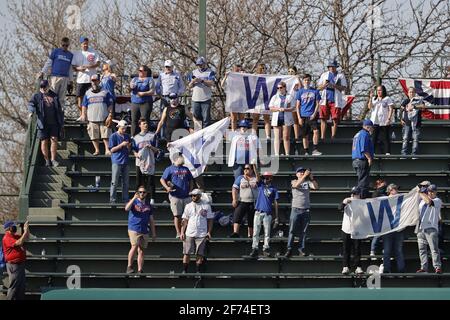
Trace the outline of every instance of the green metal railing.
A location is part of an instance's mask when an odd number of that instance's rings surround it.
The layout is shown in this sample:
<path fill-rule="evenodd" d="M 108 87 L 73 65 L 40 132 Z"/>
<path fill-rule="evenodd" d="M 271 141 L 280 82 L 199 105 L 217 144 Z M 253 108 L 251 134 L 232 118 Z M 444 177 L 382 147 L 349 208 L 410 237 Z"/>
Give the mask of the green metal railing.
<path fill-rule="evenodd" d="M 27 219 L 29 207 L 29 197 L 31 184 L 34 173 L 39 147 L 39 140 L 37 137 L 37 117 L 33 114 L 30 120 L 27 131 L 26 135 L 26 139 L 24 149 L 23 172 L 23 176 L 22 183 L 19 196 L 19 220 L 23 221 Z"/>

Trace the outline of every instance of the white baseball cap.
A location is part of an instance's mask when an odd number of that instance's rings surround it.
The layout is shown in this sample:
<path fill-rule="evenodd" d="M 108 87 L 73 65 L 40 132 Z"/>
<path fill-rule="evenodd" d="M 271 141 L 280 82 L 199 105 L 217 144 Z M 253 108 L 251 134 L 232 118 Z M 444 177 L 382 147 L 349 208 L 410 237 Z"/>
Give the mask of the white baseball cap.
<path fill-rule="evenodd" d="M 173 67 L 173 61 L 171 60 L 167 60 L 164 62 L 164 66 L 167 67 Z"/>
<path fill-rule="evenodd" d="M 120 120 L 117 125 L 116 127 L 127 127 L 128 124 L 127 123 L 125 120 Z"/>

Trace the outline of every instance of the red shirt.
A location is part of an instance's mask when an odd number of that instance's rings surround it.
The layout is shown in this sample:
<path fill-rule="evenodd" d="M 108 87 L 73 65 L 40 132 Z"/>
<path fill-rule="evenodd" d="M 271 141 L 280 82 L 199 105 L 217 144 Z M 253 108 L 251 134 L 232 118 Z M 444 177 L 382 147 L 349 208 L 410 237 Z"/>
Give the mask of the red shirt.
<path fill-rule="evenodd" d="M 20 263 L 25 262 L 26 258 L 26 251 L 24 247 L 22 246 L 14 246 L 15 243 L 21 236 L 13 234 L 8 231 L 5 234 L 2 241 L 2 246 L 4 254 L 5 259 L 7 263 L 19 264 Z"/>

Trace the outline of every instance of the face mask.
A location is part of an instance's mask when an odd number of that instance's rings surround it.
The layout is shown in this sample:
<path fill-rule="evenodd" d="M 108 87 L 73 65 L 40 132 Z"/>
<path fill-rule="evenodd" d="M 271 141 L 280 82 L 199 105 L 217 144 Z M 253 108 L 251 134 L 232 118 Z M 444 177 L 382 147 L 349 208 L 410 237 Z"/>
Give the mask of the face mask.
<path fill-rule="evenodd" d="M 306 89 L 309 89 L 310 85 L 309 83 L 303 83 L 303 87 Z"/>
<path fill-rule="evenodd" d="M 18 227 L 14 226 L 10 228 L 12 233 L 16 233 L 17 232 L 17 228 Z"/>
<path fill-rule="evenodd" d="M 98 93 L 100 90 L 100 86 L 97 84 L 92 83 L 92 90 L 94 93 Z"/>

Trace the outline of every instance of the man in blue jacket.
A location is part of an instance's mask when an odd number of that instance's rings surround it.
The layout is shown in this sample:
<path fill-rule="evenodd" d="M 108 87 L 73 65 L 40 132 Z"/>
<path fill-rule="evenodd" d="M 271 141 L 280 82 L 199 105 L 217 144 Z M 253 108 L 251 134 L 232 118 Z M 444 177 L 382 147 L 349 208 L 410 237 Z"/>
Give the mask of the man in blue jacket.
<path fill-rule="evenodd" d="M 374 154 L 374 146 L 370 137 L 373 132 L 373 125 L 372 121 L 368 120 L 364 120 L 363 124 L 363 128 L 355 135 L 353 139 L 352 150 L 352 165 L 355 170 L 357 174 L 358 180 L 357 187 L 359 187 L 361 191 L 361 198 L 365 198 L 369 197 L 370 168 L 373 162 Z"/>
<path fill-rule="evenodd" d="M 30 118 L 34 112 L 37 116 L 37 121 L 38 137 L 41 141 L 41 150 L 45 160 L 45 165 L 48 167 L 52 166 L 56 167 L 60 164 L 56 160 L 58 138 L 62 138 L 64 122 L 64 114 L 58 97 L 49 87 L 49 82 L 43 79 L 40 83 L 40 91 L 34 94 L 30 100 L 28 106 L 29 113 Z M 48 149 L 50 140 L 51 140 L 50 157 Z"/>

